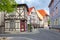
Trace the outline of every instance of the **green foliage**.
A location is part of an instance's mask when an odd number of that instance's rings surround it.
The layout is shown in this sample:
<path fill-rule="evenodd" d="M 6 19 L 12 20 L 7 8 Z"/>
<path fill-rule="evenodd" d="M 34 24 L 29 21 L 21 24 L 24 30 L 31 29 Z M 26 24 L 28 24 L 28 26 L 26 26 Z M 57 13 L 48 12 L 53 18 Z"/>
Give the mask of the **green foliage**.
<path fill-rule="evenodd" d="M 48 20 L 48 24 L 50 24 L 50 20 Z"/>
<path fill-rule="evenodd" d="M 28 24 L 28 30 L 32 31 L 30 30 L 32 30 L 31 24 Z"/>
<path fill-rule="evenodd" d="M 0 11 L 5 11 L 9 13 L 9 12 L 13 12 L 15 10 L 13 6 L 13 5 L 17 5 L 16 4 L 15 0 L 0 0 Z"/>
<path fill-rule="evenodd" d="M 31 24 L 28 24 L 28 26 L 31 26 Z"/>

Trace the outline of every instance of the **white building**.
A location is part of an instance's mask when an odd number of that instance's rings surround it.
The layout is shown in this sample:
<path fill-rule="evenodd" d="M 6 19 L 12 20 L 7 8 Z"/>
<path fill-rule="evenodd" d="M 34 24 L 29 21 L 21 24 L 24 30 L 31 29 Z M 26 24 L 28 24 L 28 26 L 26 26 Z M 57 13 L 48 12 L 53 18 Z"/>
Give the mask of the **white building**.
<path fill-rule="evenodd" d="M 42 9 L 41 10 L 37 10 L 37 13 L 40 19 L 40 27 L 48 28 L 48 17 L 49 17 L 46 11 Z"/>
<path fill-rule="evenodd" d="M 29 8 L 28 17 L 28 22 L 27 23 L 32 25 L 34 28 L 35 26 L 35 28 L 40 26 L 39 23 L 39 18 L 36 11 L 34 7 L 30 7 L 32 8 Z"/>
<path fill-rule="evenodd" d="M 6 12 L 0 12 L 0 33 L 3 33 L 4 31 L 4 26 L 5 28 L 4 23 L 4 13 Z"/>
<path fill-rule="evenodd" d="M 28 6 L 25 4 L 18 4 L 16 9 L 17 10 L 9 14 L 6 14 L 5 19 L 5 32 L 13 32 L 11 31 L 18 32 L 25 32 L 27 29 L 27 18 Z"/>

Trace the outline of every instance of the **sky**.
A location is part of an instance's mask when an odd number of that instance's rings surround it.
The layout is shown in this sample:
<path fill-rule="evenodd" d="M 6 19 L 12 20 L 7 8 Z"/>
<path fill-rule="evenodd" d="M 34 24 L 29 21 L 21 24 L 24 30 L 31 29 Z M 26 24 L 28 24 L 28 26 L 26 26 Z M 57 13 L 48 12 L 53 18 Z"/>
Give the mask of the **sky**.
<path fill-rule="evenodd" d="M 46 10 L 49 15 L 49 10 L 48 6 L 51 0 L 17 0 L 15 1 L 19 4 L 23 4 L 23 3 L 27 4 L 29 8 L 34 6 L 36 10 L 38 10 L 42 9 Z"/>

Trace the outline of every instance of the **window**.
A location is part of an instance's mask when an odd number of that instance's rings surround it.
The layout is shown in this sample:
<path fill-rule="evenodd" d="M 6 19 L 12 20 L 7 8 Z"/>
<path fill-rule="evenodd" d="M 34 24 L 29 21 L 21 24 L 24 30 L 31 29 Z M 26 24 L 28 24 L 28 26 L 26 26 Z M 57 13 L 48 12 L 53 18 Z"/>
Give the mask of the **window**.
<path fill-rule="evenodd" d="M 34 12 L 32 12 L 30 13 L 35 15 L 37 13 Z"/>
<path fill-rule="evenodd" d="M 10 28 L 13 29 L 15 28 L 15 22 L 16 21 L 12 20 L 10 22 Z"/>
<path fill-rule="evenodd" d="M 55 25 L 58 25 L 58 19 L 55 19 Z"/>
<path fill-rule="evenodd" d="M 31 12 L 32 15 L 34 12 Z"/>
<path fill-rule="evenodd" d="M 21 8 L 17 8 L 17 13 L 21 13 L 24 12 L 22 6 Z"/>
<path fill-rule="evenodd" d="M 58 14 L 58 8 L 56 6 L 56 14 Z"/>

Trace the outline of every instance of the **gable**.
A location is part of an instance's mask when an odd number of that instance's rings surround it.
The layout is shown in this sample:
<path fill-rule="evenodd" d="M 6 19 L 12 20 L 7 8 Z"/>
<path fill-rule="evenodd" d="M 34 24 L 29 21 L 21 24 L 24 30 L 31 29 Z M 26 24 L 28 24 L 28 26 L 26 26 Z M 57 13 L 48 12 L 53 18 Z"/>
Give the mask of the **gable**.
<path fill-rule="evenodd" d="M 43 16 L 37 11 L 36 11 L 38 16 L 40 20 L 43 20 Z"/>

